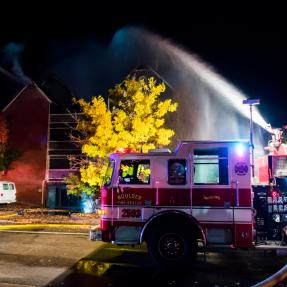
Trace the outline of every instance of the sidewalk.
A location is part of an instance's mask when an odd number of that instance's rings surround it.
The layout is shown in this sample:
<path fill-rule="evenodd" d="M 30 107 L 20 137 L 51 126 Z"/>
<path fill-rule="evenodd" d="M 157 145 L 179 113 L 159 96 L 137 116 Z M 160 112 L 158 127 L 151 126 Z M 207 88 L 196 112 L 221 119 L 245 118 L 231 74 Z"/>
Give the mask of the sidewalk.
<path fill-rule="evenodd" d="M 88 232 L 91 226 L 99 225 L 99 217 L 96 213 L 91 214 L 77 213 L 70 212 L 69 210 L 59 210 L 57 209 L 53 210 L 45 208 L 38 208 L 20 204 L 12 204 L 5 206 L 0 206 L 0 230 L 18 230 L 45 231 L 70 232 L 76 233 L 79 232 Z"/>

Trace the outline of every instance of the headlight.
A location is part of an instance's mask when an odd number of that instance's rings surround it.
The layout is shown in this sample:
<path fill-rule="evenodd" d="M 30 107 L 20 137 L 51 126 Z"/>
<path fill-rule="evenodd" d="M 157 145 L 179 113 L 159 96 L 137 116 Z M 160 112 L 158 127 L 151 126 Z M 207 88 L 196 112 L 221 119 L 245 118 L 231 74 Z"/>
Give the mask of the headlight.
<path fill-rule="evenodd" d="M 97 214 L 100 215 L 105 215 L 106 214 L 106 210 L 102 209 L 97 209 Z"/>

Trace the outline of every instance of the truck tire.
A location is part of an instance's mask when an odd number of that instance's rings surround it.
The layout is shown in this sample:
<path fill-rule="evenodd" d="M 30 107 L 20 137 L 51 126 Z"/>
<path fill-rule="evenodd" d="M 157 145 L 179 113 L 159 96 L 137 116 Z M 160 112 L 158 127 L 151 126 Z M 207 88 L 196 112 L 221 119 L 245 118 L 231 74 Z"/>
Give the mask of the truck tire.
<path fill-rule="evenodd" d="M 186 265 L 192 263 L 197 253 L 197 242 L 195 238 L 190 234 L 182 228 L 178 227 L 163 227 L 152 231 L 148 239 L 148 249 L 149 253 L 154 260 L 161 266 L 170 267 Z"/>

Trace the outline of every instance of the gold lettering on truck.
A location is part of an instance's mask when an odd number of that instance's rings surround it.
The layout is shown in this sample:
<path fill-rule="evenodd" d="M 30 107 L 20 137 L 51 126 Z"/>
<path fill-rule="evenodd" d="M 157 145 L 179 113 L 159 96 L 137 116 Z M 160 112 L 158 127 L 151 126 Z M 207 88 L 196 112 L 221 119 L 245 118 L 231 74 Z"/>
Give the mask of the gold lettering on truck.
<path fill-rule="evenodd" d="M 221 196 L 216 195 L 214 196 L 203 196 L 203 199 L 206 200 L 219 200 L 219 202 L 221 198 L 219 197 Z"/>
<path fill-rule="evenodd" d="M 118 194 L 117 197 L 118 204 L 129 205 L 141 204 L 142 196 L 135 193 L 121 193 L 123 194 Z"/>

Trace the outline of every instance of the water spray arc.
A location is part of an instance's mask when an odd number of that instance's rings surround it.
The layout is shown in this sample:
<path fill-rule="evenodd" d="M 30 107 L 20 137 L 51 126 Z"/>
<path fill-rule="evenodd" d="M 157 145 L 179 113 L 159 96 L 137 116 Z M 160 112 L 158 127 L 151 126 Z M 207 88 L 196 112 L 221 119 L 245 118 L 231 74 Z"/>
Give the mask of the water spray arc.
<path fill-rule="evenodd" d="M 201 80 L 213 89 L 219 92 L 222 97 L 228 102 L 237 110 L 248 119 L 249 117 L 249 111 L 248 107 L 242 106 L 242 101 L 248 97 L 245 95 L 234 86 L 221 76 L 214 71 L 209 67 L 194 56 L 168 42 L 164 42 L 167 49 L 181 60 L 183 64 L 187 66 L 190 70 L 195 72 L 199 76 Z M 257 124 L 263 128 L 267 130 L 268 123 L 264 119 L 256 108 L 253 111 L 253 121 Z"/>
<path fill-rule="evenodd" d="M 248 106 L 242 105 L 242 101 L 249 98 L 216 72 L 213 68 L 204 63 L 201 59 L 175 44 L 157 35 L 136 27 L 126 27 L 116 32 L 109 46 L 110 54 L 114 65 L 124 67 L 136 67 L 142 65 L 150 67 L 154 70 L 161 76 L 160 80 L 164 79 L 173 89 L 169 96 L 179 103 L 179 108 L 176 116 L 169 120 L 168 124 L 175 130 L 177 139 L 210 140 L 224 140 L 246 138 L 247 134 L 249 117 L 250 112 Z M 253 106 L 253 120 L 256 125 L 254 128 L 254 141 L 256 146 L 261 144 L 262 150 L 266 142 L 261 137 L 259 126 L 266 130 L 267 123 L 260 114 L 257 108 Z M 125 75 L 130 72 L 125 70 Z"/>

